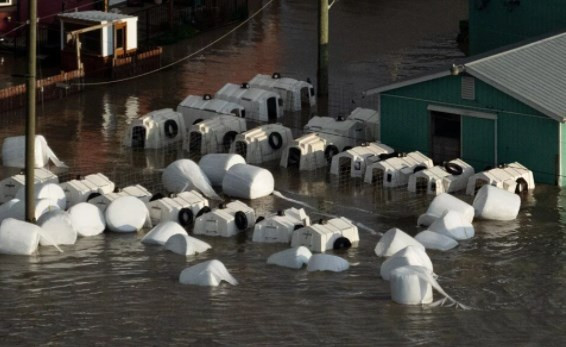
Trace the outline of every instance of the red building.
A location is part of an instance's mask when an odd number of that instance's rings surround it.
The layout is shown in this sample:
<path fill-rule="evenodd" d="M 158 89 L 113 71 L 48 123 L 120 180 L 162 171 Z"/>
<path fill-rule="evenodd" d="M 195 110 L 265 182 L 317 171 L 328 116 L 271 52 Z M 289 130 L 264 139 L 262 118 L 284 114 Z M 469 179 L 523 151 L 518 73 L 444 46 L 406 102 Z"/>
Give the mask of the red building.
<path fill-rule="evenodd" d="M 61 12 L 73 11 L 78 8 L 79 11 L 91 10 L 104 5 L 103 1 L 98 2 L 91 0 L 37 0 L 37 13 L 40 26 L 47 26 L 57 22 L 58 20 L 56 15 Z M 15 28 L 25 23 L 28 19 L 28 8 L 29 0 L 0 0 L 0 34 L 6 33 Z"/>

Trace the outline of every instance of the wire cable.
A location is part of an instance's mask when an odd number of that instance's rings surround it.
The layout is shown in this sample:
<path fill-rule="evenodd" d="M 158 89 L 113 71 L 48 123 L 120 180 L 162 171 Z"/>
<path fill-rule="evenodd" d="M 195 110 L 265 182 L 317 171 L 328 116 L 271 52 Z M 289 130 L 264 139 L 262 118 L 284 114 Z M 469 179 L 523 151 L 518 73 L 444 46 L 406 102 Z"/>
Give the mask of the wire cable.
<path fill-rule="evenodd" d="M 152 74 L 166 69 L 176 65 L 189 59 L 215 45 L 239 29 L 250 21 L 262 12 L 266 8 L 276 0 L 269 0 L 265 5 L 255 12 L 248 18 L 226 33 L 220 37 L 208 44 L 194 52 L 184 57 L 172 62 L 165 65 L 157 69 L 152 70 L 141 74 L 120 79 L 113 80 L 100 82 L 80 83 L 75 83 L 72 85 L 85 86 L 96 86 L 114 84 L 118 83 L 132 80 Z"/>

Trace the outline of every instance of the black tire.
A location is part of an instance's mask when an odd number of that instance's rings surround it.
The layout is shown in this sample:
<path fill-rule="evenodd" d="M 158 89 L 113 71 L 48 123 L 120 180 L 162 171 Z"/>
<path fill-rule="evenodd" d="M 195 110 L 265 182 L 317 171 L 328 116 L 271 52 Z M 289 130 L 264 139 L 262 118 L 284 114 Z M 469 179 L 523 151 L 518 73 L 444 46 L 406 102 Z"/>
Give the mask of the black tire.
<path fill-rule="evenodd" d="M 284 216 L 284 211 L 280 210 L 277 211 L 277 216 Z"/>
<path fill-rule="evenodd" d="M 262 216 L 259 216 L 256 220 L 255 224 L 256 222 L 256 224 L 266 219 Z"/>
<path fill-rule="evenodd" d="M 225 151 L 229 151 L 231 146 L 235 139 L 237 135 L 237 132 L 235 131 L 229 131 L 224 135 L 223 140 L 223 146 Z"/>
<path fill-rule="evenodd" d="M 279 79 L 281 78 L 281 74 L 277 72 L 275 72 L 272 74 L 272 78 L 275 79 Z"/>
<path fill-rule="evenodd" d="M 424 170 L 428 169 L 427 168 L 427 166 L 423 165 L 416 165 L 418 166 L 414 167 L 413 172 L 414 173 Z"/>
<path fill-rule="evenodd" d="M 268 142 L 271 148 L 275 150 L 276 150 L 280 149 L 283 145 L 283 139 L 281 134 L 277 132 L 272 132 L 268 137 Z"/>
<path fill-rule="evenodd" d="M 245 213 L 241 211 L 239 211 L 234 214 L 235 219 L 235 223 L 237 228 L 242 231 L 247 229 L 248 225 L 248 221 Z"/>
<path fill-rule="evenodd" d="M 345 146 L 343 149 L 343 151 L 346 151 L 352 149 L 352 146 Z"/>
<path fill-rule="evenodd" d="M 152 201 L 158 200 L 164 198 L 164 195 L 161 193 L 157 193 L 155 194 L 151 197 L 149 201 L 151 202 Z"/>
<path fill-rule="evenodd" d="M 324 152 L 325 157 L 329 163 L 332 159 L 332 157 L 339 153 L 339 152 L 338 148 L 334 145 L 331 145 L 327 146 Z"/>
<path fill-rule="evenodd" d="M 212 98 L 211 94 L 204 94 L 203 96 L 203 100 L 211 100 Z"/>
<path fill-rule="evenodd" d="M 520 195 L 526 193 L 528 190 L 528 184 L 526 180 L 523 178 L 521 177 L 516 180 L 517 185 L 516 186 L 515 193 Z"/>
<path fill-rule="evenodd" d="M 455 176 L 461 175 L 463 173 L 463 169 L 460 165 L 450 162 L 446 162 L 448 163 L 445 163 L 444 167 L 447 172 Z"/>
<path fill-rule="evenodd" d="M 164 122 L 164 129 L 165 135 L 169 138 L 174 138 L 178 135 L 179 129 L 177 122 L 171 119 L 168 120 Z"/>
<path fill-rule="evenodd" d="M 101 194 L 99 193 L 93 193 L 89 194 L 86 200 L 87 202 L 99 196 L 101 196 Z"/>
<path fill-rule="evenodd" d="M 195 125 L 203 121 L 203 119 L 199 118 L 195 120 L 192 124 L 193 125 Z"/>
<path fill-rule="evenodd" d="M 211 212 L 211 211 L 210 207 L 206 206 L 204 206 L 204 207 L 200 209 L 196 216 L 196 218 L 197 218 L 203 215 L 204 214 Z"/>
<path fill-rule="evenodd" d="M 178 216 L 178 222 L 181 226 L 186 227 L 192 225 L 194 217 L 192 210 L 189 208 L 183 208 L 179 211 Z"/>
<path fill-rule="evenodd" d="M 294 231 L 299 229 L 304 228 L 304 225 L 300 224 L 296 224 L 293 229 Z"/>
<path fill-rule="evenodd" d="M 333 249 L 336 250 L 343 250 L 348 249 L 352 246 L 351 241 L 347 238 L 342 236 L 336 239 L 333 245 Z"/>
<path fill-rule="evenodd" d="M 488 165 L 488 166 L 485 167 L 483 171 L 488 171 L 493 169 L 493 167 Z"/>

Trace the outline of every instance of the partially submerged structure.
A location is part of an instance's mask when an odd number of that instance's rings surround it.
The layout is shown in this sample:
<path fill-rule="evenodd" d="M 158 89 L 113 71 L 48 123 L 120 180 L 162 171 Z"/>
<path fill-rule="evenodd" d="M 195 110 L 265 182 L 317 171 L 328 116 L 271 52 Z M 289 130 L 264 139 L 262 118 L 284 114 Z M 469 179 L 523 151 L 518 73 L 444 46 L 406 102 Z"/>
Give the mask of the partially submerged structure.
<path fill-rule="evenodd" d="M 268 75 L 258 74 L 249 81 L 249 87 L 267 90 L 279 94 L 283 100 L 283 109 L 286 111 L 300 111 L 304 106 L 309 107 L 314 107 L 316 104 L 316 100 L 314 88 L 310 83 L 286 77 L 281 77 L 280 73 L 274 73 L 270 76 Z"/>
<path fill-rule="evenodd" d="M 372 164 L 379 161 L 384 157 L 394 152 L 393 148 L 383 144 L 374 142 L 351 148 L 332 157 L 330 172 L 332 174 L 341 177 L 358 177 L 363 178 L 367 167 Z"/>
<path fill-rule="evenodd" d="M 246 114 L 246 118 L 266 122 L 274 122 L 283 115 L 283 100 L 279 94 L 262 89 L 252 88 L 247 82 L 240 85 L 228 83 L 215 93 L 215 98 L 239 104 L 245 108 Z"/>
<path fill-rule="evenodd" d="M 137 119 L 134 119 L 129 125 L 124 138 L 124 145 L 128 147 L 139 148 L 156 149 L 166 147 L 170 145 L 182 142 L 188 134 L 189 127 L 187 126 L 183 117 L 180 113 L 176 112 L 169 108 L 153 111 Z"/>
<path fill-rule="evenodd" d="M 431 168 L 418 171 L 409 177 L 408 190 L 415 193 L 424 193 L 436 195 L 443 193 L 451 193 L 466 189 L 467 181 L 474 173 L 474 169 L 468 164 L 460 159 L 454 159 L 441 166 L 435 166 Z"/>
<path fill-rule="evenodd" d="M 62 69 L 69 70 L 84 69 L 88 72 L 98 72 L 112 66 L 112 59 L 135 53 L 138 47 L 137 32 L 138 17 L 110 12 L 96 11 L 80 11 L 63 13 L 57 15 L 60 20 L 61 50 Z"/>
<path fill-rule="evenodd" d="M 364 182 L 380 186 L 392 188 L 406 186 L 409 181 L 409 177 L 420 170 L 428 169 L 433 167 L 433 160 L 421 153 L 416 151 L 405 154 L 403 153 L 392 157 L 369 164 L 366 169 L 364 176 Z"/>
<path fill-rule="evenodd" d="M 187 140 L 183 148 L 192 153 L 197 154 L 218 153 L 229 152 L 230 149 L 237 135 L 247 129 L 246 123 L 245 119 L 229 115 L 208 119 L 193 125 L 191 129 Z"/>
<path fill-rule="evenodd" d="M 204 96 L 188 95 L 177 107 L 177 111 L 183 115 L 185 122 L 189 127 L 204 120 L 213 118 L 222 115 L 232 115 L 238 117 L 244 118 L 246 115 L 244 107 L 238 104 L 231 102 L 214 98 L 209 94 L 205 94 Z"/>
<path fill-rule="evenodd" d="M 566 32 L 487 56 L 473 58 L 461 65 L 457 65 L 439 72 L 367 91 L 366 95 L 379 94 L 381 140 L 400 151 L 420 151 L 438 163 L 455 158 L 461 158 L 472 165 L 476 171 L 484 170 L 486 166 L 496 167 L 500 163 L 519 162 L 533 171 L 535 181 L 550 184 L 566 185 L 566 99 L 563 94 L 566 89 L 566 70 L 563 65 L 566 52 Z"/>
<path fill-rule="evenodd" d="M 280 124 L 266 124 L 244 132 L 237 135 L 229 152 L 238 154 L 245 158 L 247 163 L 252 164 L 260 164 L 267 161 L 280 159 L 283 149 L 287 147 L 293 140 L 291 129 Z"/>
<path fill-rule="evenodd" d="M 473 195 L 484 185 L 491 185 L 511 192 L 522 193 L 535 188 L 535 185 L 533 173 L 528 169 L 519 163 L 515 162 L 492 169 L 477 173 L 469 178 L 466 190 L 466 194 Z"/>

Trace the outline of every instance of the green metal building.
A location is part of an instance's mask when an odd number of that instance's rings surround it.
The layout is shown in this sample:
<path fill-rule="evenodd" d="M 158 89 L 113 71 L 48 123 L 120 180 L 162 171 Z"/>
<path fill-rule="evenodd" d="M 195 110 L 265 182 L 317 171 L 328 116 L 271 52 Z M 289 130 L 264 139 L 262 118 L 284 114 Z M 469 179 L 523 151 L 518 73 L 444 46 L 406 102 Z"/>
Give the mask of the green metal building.
<path fill-rule="evenodd" d="M 469 0 L 469 53 L 473 55 L 538 36 L 561 30 L 566 30 L 566 0 Z"/>
<path fill-rule="evenodd" d="M 478 171 L 503 163 L 518 161 L 533 171 L 536 181 L 541 183 L 566 185 L 566 131 L 566 33 L 493 55 L 470 61 L 438 73 L 366 91 L 366 95 L 378 93 L 381 119 L 381 141 L 399 151 L 407 152 L 417 150 L 431 157 L 437 163 L 459 157 L 473 166 Z"/>

